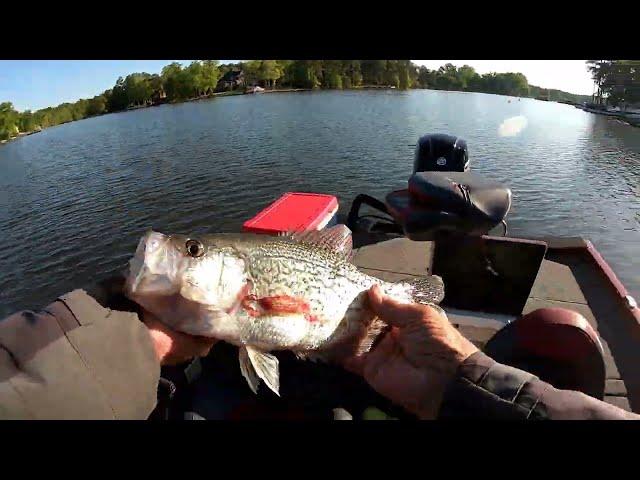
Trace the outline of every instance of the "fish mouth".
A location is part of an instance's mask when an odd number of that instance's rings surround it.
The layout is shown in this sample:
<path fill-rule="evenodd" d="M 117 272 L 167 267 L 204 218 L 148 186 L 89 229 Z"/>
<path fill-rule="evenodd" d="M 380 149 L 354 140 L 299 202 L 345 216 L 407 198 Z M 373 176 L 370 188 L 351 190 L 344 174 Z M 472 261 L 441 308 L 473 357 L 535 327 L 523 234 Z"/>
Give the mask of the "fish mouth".
<path fill-rule="evenodd" d="M 170 247 L 170 241 L 171 237 L 154 231 L 149 231 L 140 239 L 135 253 L 129 264 L 126 287 L 128 293 L 132 295 L 147 294 L 168 295 L 177 292 L 174 282 L 176 275 L 176 263 L 177 257 Z"/>

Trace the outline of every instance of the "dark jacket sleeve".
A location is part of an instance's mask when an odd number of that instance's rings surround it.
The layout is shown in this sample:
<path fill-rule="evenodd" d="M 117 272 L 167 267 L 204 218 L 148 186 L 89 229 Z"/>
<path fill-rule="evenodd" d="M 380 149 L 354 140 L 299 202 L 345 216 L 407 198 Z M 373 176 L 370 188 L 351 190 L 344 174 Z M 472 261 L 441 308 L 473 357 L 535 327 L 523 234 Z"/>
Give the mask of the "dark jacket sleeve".
<path fill-rule="evenodd" d="M 28 311 L 20 312 L 0 321 L 0 419 L 146 419 L 156 404 L 160 367 L 147 329 L 134 312 L 117 311 L 105 308 L 83 290 L 76 290 L 61 297 L 41 311 L 36 312 Z"/>
<path fill-rule="evenodd" d="M 440 411 L 440 418 L 532 419 L 553 419 L 562 420 L 595 419 L 609 420 L 618 419 L 640 419 L 640 416 L 626 411 L 576 391 L 559 390 L 524 371 L 498 363 L 481 352 L 477 352 L 469 357 L 459 368 L 456 376 L 445 393 Z"/>

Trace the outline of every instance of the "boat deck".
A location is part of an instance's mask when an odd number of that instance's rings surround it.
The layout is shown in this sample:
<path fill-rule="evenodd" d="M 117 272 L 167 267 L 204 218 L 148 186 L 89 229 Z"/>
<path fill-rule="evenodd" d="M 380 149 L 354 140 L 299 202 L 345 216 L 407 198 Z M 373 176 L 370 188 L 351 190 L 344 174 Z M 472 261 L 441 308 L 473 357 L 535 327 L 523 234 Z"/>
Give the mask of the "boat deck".
<path fill-rule="evenodd" d="M 583 315 L 599 333 L 605 350 L 606 380 L 605 402 L 640 413 L 640 325 L 628 307 L 602 271 L 582 239 L 548 240 L 548 248 L 521 314 L 545 307 L 560 307 L 574 310 Z M 401 237 L 389 239 L 373 238 L 354 235 L 354 254 L 353 261 L 362 271 L 387 281 L 397 281 L 432 273 L 434 242 L 416 242 Z M 507 322 L 517 316 L 483 313 L 450 309 L 445 306 L 449 318 L 463 334 L 481 349 L 492 335 Z"/>

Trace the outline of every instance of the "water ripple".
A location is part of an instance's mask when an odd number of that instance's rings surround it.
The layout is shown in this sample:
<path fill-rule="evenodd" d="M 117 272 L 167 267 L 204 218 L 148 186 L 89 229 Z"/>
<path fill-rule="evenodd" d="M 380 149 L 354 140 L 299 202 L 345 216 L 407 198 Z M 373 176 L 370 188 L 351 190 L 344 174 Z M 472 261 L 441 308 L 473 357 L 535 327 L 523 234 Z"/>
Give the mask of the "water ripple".
<path fill-rule="evenodd" d="M 640 282 L 636 260 L 640 255 L 640 130 L 568 106 L 525 99 L 509 104 L 504 97 L 483 94 L 424 91 L 404 92 L 327 92 L 234 97 L 113 114 L 55 127 L 0 147 L 0 317 L 18 308 L 36 308 L 66 291 L 122 269 L 145 229 L 201 233 L 238 230 L 246 219 L 287 190 L 329 192 L 338 196 L 343 212 L 357 194 L 363 191 L 382 198 L 389 189 L 401 187 L 410 174 L 414 144 L 418 136 L 430 132 L 449 132 L 466 138 L 474 171 L 510 185 L 514 193 L 509 225 L 512 235 L 580 235 L 591 239 L 633 294 L 640 298 Z M 528 125 L 514 136 L 498 137 L 498 128 L 507 118 L 525 117 Z"/>

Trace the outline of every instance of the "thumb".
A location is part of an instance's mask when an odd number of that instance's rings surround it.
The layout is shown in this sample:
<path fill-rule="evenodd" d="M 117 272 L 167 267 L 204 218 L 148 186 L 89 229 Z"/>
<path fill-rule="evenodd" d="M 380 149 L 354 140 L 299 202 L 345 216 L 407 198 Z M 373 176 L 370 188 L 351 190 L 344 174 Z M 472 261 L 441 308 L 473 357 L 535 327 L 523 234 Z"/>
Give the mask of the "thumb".
<path fill-rule="evenodd" d="M 422 323 L 424 319 L 429 313 L 427 309 L 422 305 L 414 303 L 402 303 L 384 294 L 378 285 L 375 285 L 368 291 L 371 310 L 387 324 L 395 327 L 404 328 L 417 322 Z"/>

